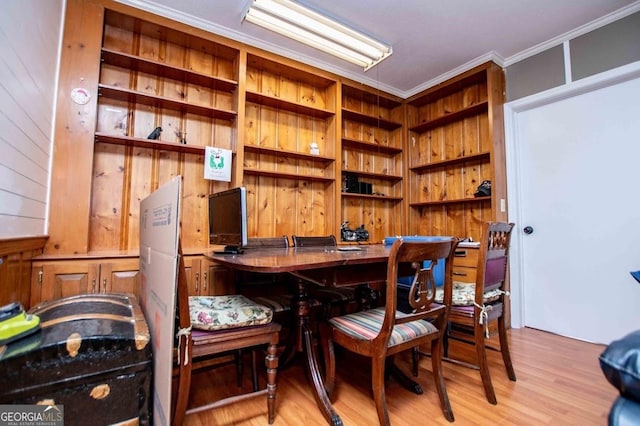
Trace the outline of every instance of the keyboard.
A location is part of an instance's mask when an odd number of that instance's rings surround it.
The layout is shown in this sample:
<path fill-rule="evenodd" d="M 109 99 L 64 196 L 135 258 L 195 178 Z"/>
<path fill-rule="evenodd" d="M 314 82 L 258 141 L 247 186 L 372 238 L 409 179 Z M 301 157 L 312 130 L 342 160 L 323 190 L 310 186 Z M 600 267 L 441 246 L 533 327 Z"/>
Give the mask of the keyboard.
<path fill-rule="evenodd" d="M 340 251 L 348 252 L 353 251 L 359 251 L 363 250 L 359 247 L 357 246 L 346 246 L 342 247 L 338 247 L 337 250 Z"/>

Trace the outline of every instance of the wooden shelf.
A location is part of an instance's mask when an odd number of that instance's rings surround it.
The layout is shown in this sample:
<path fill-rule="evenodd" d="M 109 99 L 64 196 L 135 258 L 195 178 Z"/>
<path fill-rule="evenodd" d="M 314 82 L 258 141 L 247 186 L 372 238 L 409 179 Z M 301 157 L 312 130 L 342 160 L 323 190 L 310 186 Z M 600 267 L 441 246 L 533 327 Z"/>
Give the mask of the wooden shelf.
<path fill-rule="evenodd" d="M 166 108 L 175 110 L 186 113 L 191 113 L 204 116 L 232 121 L 236 119 L 237 113 L 232 111 L 192 104 L 185 101 L 181 101 L 122 88 L 103 84 L 98 84 L 99 96 L 132 103 L 139 103 L 155 107 Z"/>
<path fill-rule="evenodd" d="M 267 106 L 292 112 L 325 119 L 335 115 L 335 113 L 331 111 L 279 98 L 254 92 L 246 91 L 246 97 L 247 101 Z"/>
<path fill-rule="evenodd" d="M 341 193 L 342 197 L 349 197 L 360 198 L 373 199 L 385 201 L 389 201 L 396 202 L 401 201 L 404 199 L 401 197 L 385 196 L 379 195 L 367 194 L 351 193 L 347 192 L 343 192 Z"/>
<path fill-rule="evenodd" d="M 488 101 L 483 101 L 460 110 L 452 112 L 438 118 L 418 124 L 409 128 L 409 131 L 421 133 L 434 128 L 439 127 L 455 122 L 459 121 L 472 116 L 478 115 L 488 111 Z"/>
<path fill-rule="evenodd" d="M 446 205 L 453 204 L 472 203 L 476 203 L 486 201 L 490 201 L 492 197 L 488 196 L 483 197 L 479 197 L 458 199 L 444 200 L 429 201 L 413 203 L 410 203 L 410 207 L 414 207 L 416 208 L 429 206 Z"/>
<path fill-rule="evenodd" d="M 380 107 L 387 109 L 393 109 L 397 107 L 403 105 L 401 101 L 388 98 L 384 96 L 380 96 L 379 93 L 373 93 L 363 89 L 359 88 L 352 87 L 348 85 L 344 84 L 342 87 L 342 92 L 344 96 L 346 96 L 359 99 L 363 102 L 372 105 L 377 105 Z"/>
<path fill-rule="evenodd" d="M 342 115 L 343 119 L 351 120 L 370 125 L 375 127 L 379 127 L 388 130 L 394 130 L 402 127 L 402 123 L 395 122 L 374 116 L 367 115 L 359 112 L 347 109 L 342 109 Z"/>
<path fill-rule="evenodd" d="M 487 78 L 487 69 L 489 65 L 485 64 L 461 74 L 447 81 L 434 86 L 409 99 L 408 103 L 413 106 L 419 107 L 435 101 L 439 99 L 460 91 L 464 90 L 464 88 L 485 82 Z"/>
<path fill-rule="evenodd" d="M 329 163 L 336 161 L 334 158 L 327 157 L 306 153 L 275 148 L 258 146 L 254 145 L 245 145 L 244 147 L 245 151 L 251 152 L 260 153 L 271 155 L 282 156 L 307 160 L 318 161 Z"/>
<path fill-rule="evenodd" d="M 208 75 L 184 68 L 172 66 L 164 63 L 109 49 L 102 48 L 102 62 L 111 65 L 131 70 L 139 71 L 158 76 L 180 81 L 187 81 L 191 84 L 207 87 L 217 90 L 228 92 L 233 92 L 237 87 L 238 83 L 235 81 Z"/>
<path fill-rule="evenodd" d="M 378 152 L 388 154 L 398 154 L 402 153 L 402 148 L 392 147 L 364 141 L 346 138 L 342 138 L 342 143 L 343 147 L 357 148 L 365 149 L 374 152 Z"/>
<path fill-rule="evenodd" d="M 375 179 L 394 181 L 400 181 L 404 178 L 401 176 L 391 175 L 387 174 L 361 171 L 347 170 L 343 169 L 342 172 L 343 175 L 348 174 L 356 175 L 356 176 Z"/>
<path fill-rule="evenodd" d="M 334 178 L 321 176 L 307 175 L 292 173 L 272 171 L 258 170 L 256 169 L 244 168 L 244 173 L 247 175 L 253 175 L 287 179 L 314 181 L 330 183 L 334 183 Z"/>
<path fill-rule="evenodd" d="M 485 153 L 480 153 L 444 160 L 432 162 L 432 163 L 415 166 L 410 167 L 410 170 L 417 173 L 424 172 L 428 170 L 443 167 L 454 165 L 456 164 L 474 161 L 488 161 L 490 158 L 490 153 L 484 152 Z"/>
<path fill-rule="evenodd" d="M 159 140 L 155 140 L 118 135 L 111 135 L 99 132 L 95 132 L 95 143 L 106 143 L 118 145 L 134 146 L 144 148 L 160 149 L 170 151 L 204 155 L 205 151 L 205 147 L 196 145 L 176 143 Z"/>

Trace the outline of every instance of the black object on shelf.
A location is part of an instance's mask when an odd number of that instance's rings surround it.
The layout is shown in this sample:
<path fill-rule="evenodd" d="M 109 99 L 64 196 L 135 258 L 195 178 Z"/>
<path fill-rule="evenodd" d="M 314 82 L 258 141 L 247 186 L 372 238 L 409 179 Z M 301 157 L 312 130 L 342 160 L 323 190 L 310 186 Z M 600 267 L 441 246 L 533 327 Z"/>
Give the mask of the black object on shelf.
<path fill-rule="evenodd" d="M 160 126 L 158 126 L 148 135 L 147 139 L 155 140 L 159 139 L 162 129 Z"/>
<path fill-rule="evenodd" d="M 348 174 L 345 177 L 345 192 L 352 193 L 359 193 L 360 190 L 358 178 L 356 175 Z"/>

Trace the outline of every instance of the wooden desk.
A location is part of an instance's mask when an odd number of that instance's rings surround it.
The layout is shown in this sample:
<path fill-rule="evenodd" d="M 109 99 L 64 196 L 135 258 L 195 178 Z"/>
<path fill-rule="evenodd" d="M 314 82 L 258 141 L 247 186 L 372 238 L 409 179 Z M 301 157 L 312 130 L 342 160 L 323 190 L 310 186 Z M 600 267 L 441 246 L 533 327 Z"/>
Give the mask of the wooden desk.
<path fill-rule="evenodd" d="M 295 344 L 291 353 L 306 352 L 306 359 L 310 377 L 315 390 L 314 397 L 325 419 L 332 425 L 342 425 L 342 421 L 334 409 L 326 393 L 319 369 L 310 329 L 308 325 L 310 308 L 307 292 L 307 283 L 311 282 L 326 286 L 341 286 L 386 280 L 386 269 L 390 246 L 376 245 L 361 246 L 362 251 L 340 251 L 334 247 L 314 247 L 278 249 L 265 249 L 247 250 L 242 255 L 230 255 L 207 253 L 206 257 L 215 262 L 230 268 L 254 272 L 269 273 L 289 273 L 297 278 L 298 296 L 296 301 L 297 307 L 298 330 Z"/>

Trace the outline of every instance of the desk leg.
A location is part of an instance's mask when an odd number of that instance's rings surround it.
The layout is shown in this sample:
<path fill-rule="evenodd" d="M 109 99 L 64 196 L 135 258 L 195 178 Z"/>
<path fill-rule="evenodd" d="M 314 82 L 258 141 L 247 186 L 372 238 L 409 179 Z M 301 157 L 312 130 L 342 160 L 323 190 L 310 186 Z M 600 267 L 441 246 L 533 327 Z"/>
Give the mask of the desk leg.
<path fill-rule="evenodd" d="M 280 363 L 283 368 L 288 367 L 297 353 L 304 352 L 304 341 L 303 333 L 304 329 L 308 328 L 310 311 L 311 310 L 307 290 L 307 285 L 303 280 L 296 278 L 296 286 L 297 286 L 295 299 L 292 301 L 293 317 L 293 325 L 289 342 L 285 348 L 285 352 L 281 355 L 282 362 Z"/>
<path fill-rule="evenodd" d="M 310 306 L 306 281 L 300 278 L 296 277 L 297 289 L 297 294 L 295 302 L 295 335 L 290 345 L 286 348 L 286 352 L 282 357 L 285 365 L 289 363 L 297 353 L 306 352 L 306 363 L 308 379 L 312 382 L 314 389 L 314 397 L 318 406 L 328 423 L 333 426 L 343 426 L 342 420 L 334 410 L 325 390 L 321 374 L 319 369 L 315 347 L 313 341 L 313 337 L 309 322 Z"/>

